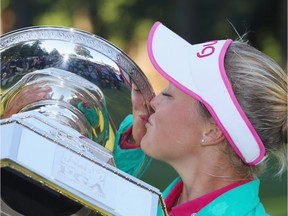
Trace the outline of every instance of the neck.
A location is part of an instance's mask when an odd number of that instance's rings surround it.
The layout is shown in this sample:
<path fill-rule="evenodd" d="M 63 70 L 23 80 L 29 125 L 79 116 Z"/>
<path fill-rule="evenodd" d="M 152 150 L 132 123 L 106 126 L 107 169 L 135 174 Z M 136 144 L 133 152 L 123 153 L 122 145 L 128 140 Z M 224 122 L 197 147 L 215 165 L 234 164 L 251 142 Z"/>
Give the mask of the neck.
<path fill-rule="evenodd" d="M 206 174 L 202 175 L 198 175 L 197 179 L 191 180 L 191 181 L 184 179 L 183 182 L 183 190 L 180 198 L 179 199 L 179 204 L 182 203 L 186 202 L 190 200 L 194 200 L 195 199 L 211 192 L 229 185 L 236 182 L 235 180 L 229 178 L 223 177 L 225 178 L 219 177 L 215 177 L 205 176 Z"/>
<path fill-rule="evenodd" d="M 226 163 L 217 163 L 222 165 L 221 166 L 216 163 L 213 164 L 206 161 L 206 163 L 201 162 L 200 164 L 195 161 L 191 162 L 190 160 L 185 166 L 182 162 L 178 167 L 174 167 L 182 179 L 183 183 L 183 190 L 181 195 L 179 198 L 179 204 L 189 201 L 204 195 L 221 188 L 241 180 L 237 174 L 234 168 L 231 167 L 228 162 Z"/>

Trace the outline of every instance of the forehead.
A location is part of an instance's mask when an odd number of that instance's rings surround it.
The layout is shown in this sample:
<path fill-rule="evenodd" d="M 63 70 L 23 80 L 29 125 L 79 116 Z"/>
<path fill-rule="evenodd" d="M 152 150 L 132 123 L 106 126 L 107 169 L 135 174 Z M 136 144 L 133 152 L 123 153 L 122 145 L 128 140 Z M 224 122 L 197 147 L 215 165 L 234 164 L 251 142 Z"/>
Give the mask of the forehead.
<path fill-rule="evenodd" d="M 189 124 L 196 125 L 200 126 L 200 122 L 205 122 L 206 118 L 203 114 L 201 103 L 197 100 L 191 96 L 184 92 L 176 86 L 171 83 L 167 86 L 166 90 L 169 95 L 171 95 L 172 99 L 167 101 L 172 101 L 169 106 L 169 111 L 170 113 L 172 108 L 172 111 L 173 115 L 171 113 L 170 117 L 173 116 L 181 122 L 185 122 Z M 163 105 L 167 108 L 167 104 Z"/>
<path fill-rule="evenodd" d="M 190 95 L 186 93 L 181 89 L 172 83 L 170 82 L 166 89 L 169 91 L 174 92 L 176 94 L 183 95 L 184 98 L 184 96 L 188 98 L 186 99 L 197 100 L 194 98 Z"/>
<path fill-rule="evenodd" d="M 179 105 L 183 107 L 184 110 L 184 106 L 186 107 L 195 106 L 195 105 L 199 106 L 199 101 L 194 98 L 190 95 L 184 92 L 179 88 L 173 84 L 171 83 L 169 83 L 169 84 L 165 90 L 167 90 L 169 94 L 171 94 L 173 98 L 179 102 Z M 181 99 L 181 103 L 180 101 Z"/>

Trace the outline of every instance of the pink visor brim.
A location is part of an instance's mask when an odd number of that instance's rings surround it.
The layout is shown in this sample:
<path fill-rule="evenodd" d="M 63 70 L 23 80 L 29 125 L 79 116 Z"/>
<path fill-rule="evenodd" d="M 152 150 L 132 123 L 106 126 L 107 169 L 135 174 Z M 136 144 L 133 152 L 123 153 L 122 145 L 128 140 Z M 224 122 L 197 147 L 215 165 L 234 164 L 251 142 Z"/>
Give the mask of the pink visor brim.
<path fill-rule="evenodd" d="M 203 103 L 207 108 L 231 145 L 238 155 L 246 164 L 253 165 L 260 163 L 264 159 L 265 153 L 265 148 L 261 140 L 239 103 L 235 96 L 229 80 L 226 74 L 224 66 L 224 59 L 226 52 L 233 40 L 219 40 L 211 41 L 201 44 L 191 45 L 172 31 L 159 22 L 156 22 L 151 29 L 148 38 L 148 54 L 151 61 L 157 71 L 164 76 L 167 80 L 175 85 L 189 95 Z"/>

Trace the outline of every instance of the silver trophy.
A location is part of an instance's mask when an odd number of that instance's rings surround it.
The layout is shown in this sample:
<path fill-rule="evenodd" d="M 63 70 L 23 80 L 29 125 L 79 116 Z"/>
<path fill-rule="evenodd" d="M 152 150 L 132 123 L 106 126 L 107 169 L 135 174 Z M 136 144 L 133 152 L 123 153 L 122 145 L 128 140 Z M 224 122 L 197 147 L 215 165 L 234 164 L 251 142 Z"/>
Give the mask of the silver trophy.
<path fill-rule="evenodd" d="M 165 214 L 165 207 L 159 190 L 123 172 L 115 167 L 112 151 L 114 145 L 115 133 L 120 123 L 127 114 L 131 113 L 130 87 L 132 81 L 136 84 L 141 92 L 148 109 L 148 104 L 154 94 L 150 84 L 142 71 L 125 53 L 109 42 L 93 34 L 72 28 L 51 26 L 41 26 L 22 29 L 1 36 L 1 121 L 1 210 L 3 214 L 12 215 L 157 215 L 157 205 L 161 205 Z"/>

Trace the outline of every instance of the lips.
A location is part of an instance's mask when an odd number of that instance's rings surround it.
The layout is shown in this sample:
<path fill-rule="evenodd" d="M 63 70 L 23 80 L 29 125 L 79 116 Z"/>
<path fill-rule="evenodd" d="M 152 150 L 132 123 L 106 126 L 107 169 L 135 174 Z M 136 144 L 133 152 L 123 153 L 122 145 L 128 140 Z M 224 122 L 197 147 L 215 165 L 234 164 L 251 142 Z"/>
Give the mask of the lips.
<path fill-rule="evenodd" d="M 151 120 L 151 115 L 150 115 L 146 122 L 145 126 L 146 128 L 150 125 L 152 125 Z"/>
<path fill-rule="evenodd" d="M 149 115 L 145 114 L 139 114 L 140 119 L 144 122 L 147 122 L 149 118 Z"/>

